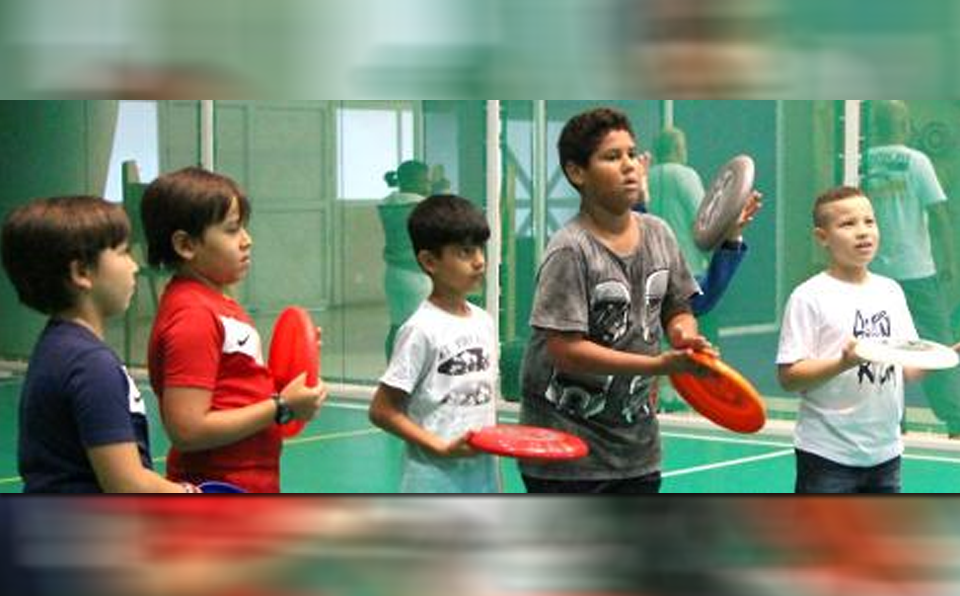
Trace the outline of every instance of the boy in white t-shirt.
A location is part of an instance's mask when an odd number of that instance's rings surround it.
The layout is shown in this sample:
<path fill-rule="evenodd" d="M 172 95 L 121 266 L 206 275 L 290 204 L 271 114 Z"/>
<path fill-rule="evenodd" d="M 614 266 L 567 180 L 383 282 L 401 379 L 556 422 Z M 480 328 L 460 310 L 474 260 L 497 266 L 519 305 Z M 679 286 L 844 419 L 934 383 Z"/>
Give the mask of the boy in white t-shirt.
<path fill-rule="evenodd" d="M 488 493 L 500 491 L 497 459 L 477 452 L 468 445 L 469 432 L 496 424 L 497 346 L 493 321 L 486 312 L 469 303 L 466 297 L 483 283 L 485 272 L 484 247 L 491 233 L 483 213 L 464 198 L 451 195 L 435 195 L 420 203 L 409 216 L 408 229 L 418 262 L 432 280 L 432 294 L 399 330 L 390 364 L 379 385 L 370 408 L 370 420 L 376 425 L 406 441 L 401 488 L 404 493 Z"/>
<path fill-rule="evenodd" d="M 916 340 L 917 333 L 901 287 L 894 281 L 867 271 L 878 251 L 880 236 L 871 202 L 858 188 L 842 187 L 830 191 L 818 198 L 814 209 L 815 239 L 829 252 L 829 268 L 798 287 L 789 300 L 783 320 L 778 358 L 780 384 L 787 390 L 801 393 L 802 398 L 796 430 L 797 466 L 797 493 L 896 493 L 901 491 L 901 459 L 903 448 L 899 424 L 904 406 L 904 381 L 920 378 L 921 372 L 893 366 L 865 362 L 853 353 L 858 340 L 877 337 Z"/>

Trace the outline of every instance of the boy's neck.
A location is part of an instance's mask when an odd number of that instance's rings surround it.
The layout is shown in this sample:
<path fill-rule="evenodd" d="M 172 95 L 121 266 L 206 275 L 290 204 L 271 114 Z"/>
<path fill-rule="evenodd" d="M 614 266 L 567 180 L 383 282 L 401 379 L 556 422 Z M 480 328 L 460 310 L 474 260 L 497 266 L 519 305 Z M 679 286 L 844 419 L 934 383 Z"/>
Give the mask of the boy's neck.
<path fill-rule="evenodd" d="M 214 282 L 188 265 L 181 265 L 176 272 L 178 276 L 198 282 L 221 294 L 228 295 L 228 289 L 226 286 L 222 286 Z"/>
<path fill-rule="evenodd" d="M 869 270 L 865 267 L 843 267 L 833 263 L 827 270 L 828 275 L 838 280 L 853 284 L 861 284 L 866 282 L 869 276 Z"/>
<path fill-rule="evenodd" d="M 629 209 L 622 213 L 617 213 L 609 211 L 597 206 L 593 201 L 584 201 L 580 211 L 582 220 L 593 230 L 605 236 L 617 236 L 630 232 L 633 221 L 633 211 Z"/>
<path fill-rule="evenodd" d="M 465 295 L 454 293 L 447 293 L 434 289 L 428 299 L 433 305 L 450 314 L 457 316 L 467 316 L 470 311 L 467 300 Z"/>
<path fill-rule="evenodd" d="M 585 204 L 580 210 L 580 220 L 583 226 L 602 243 L 615 253 L 625 255 L 632 253 L 640 242 L 640 228 L 635 223 L 634 213 L 631 209 L 622 214 L 614 213 Z"/>
<path fill-rule="evenodd" d="M 105 333 L 105 318 L 89 303 L 83 302 L 71 308 L 57 314 L 54 318 L 64 321 L 69 322 L 87 329 L 99 339 L 104 341 Z"/>

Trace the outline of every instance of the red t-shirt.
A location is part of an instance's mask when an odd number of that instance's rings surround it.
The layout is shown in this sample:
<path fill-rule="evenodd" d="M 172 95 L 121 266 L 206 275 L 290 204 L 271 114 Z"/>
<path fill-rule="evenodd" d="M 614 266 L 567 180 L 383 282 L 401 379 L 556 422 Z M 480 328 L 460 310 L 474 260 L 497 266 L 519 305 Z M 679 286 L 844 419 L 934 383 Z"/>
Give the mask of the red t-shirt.
<path fill-rule="evenodd" d="M 159 400 L 163 400 L 165 387 L 206 389 L 212 392 L 211 408 L 216 411 L 243 407 L 269 399 L 274 389 L 271 374 L 264 364 L 260 337 L 248 315 L 238 303 L 198 281 L 175 276 L 164 292 L 150 339 L 148 357 L 151 385 Z M 182 453 L 172 447 L 168 460 L 168 475 L 172 480 L 198 483 L 210 480 L 225 481 L 239 486 L 250 492 L 279 492 L 279 463 L 283 439 L 279 427 L 272 427 L 234 444 L 203 452 Z"/>

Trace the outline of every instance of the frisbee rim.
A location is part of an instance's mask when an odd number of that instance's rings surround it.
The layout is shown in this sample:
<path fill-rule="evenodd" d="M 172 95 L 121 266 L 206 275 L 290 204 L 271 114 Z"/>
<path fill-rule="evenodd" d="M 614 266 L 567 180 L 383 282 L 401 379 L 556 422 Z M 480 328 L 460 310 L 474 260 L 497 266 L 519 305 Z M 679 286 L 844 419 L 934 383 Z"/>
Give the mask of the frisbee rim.
<path fill-rule="evenodd" d="M 744 376 L 718 358 L 699 352 L 694 352 L 691 357 L 699 364 L 709 369 L 713 374 L 722 378 L 736 389 L 738 393 L 737 405 L 728 400 L 719 399 L 714 395 L 718 392 L 710 387 L 712 376 L 698 377 L 691 374 L 670 374 L 670 380 L 678 394 L 698 413 L 720 427 L 742 434 L 753 434 L 759 432 L 766 425 L 766 408 L 758 391 Z"/>

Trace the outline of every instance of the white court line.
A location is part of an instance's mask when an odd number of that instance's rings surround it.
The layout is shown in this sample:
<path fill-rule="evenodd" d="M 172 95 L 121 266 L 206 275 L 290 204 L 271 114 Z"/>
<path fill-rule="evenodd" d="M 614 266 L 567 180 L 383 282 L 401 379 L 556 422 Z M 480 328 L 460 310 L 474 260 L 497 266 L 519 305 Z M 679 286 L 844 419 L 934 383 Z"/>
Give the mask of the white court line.
<path fill-rule="evenodd" d="M 767 454 L 706 465 L 663 473 L 664 479 L 688 475 L 720 469 L 743 465 L 756 462 L 783 457 L 794 454 L 794 450 L 790 449 Z"/>
<path fill-rule="evenodd" d="M 668 438 L 715 443 L 765 447 L 781 449 L 788 449 L 793 453 L 794 445 L 790 442 L 766 441 L 762 440 L 731 437 L 723 437 L 691 433 L 661 432 L 663 438 Z M 904 460 L 923 461 L 956 465 L 960 465 L 960 457 L 954 458 L 941 456 L 919 455 L 908 453 L 904 455 Z M 329 402 L 326 406 L 349 410 L 367 410 L 369 406 L 361 403 Z M 501 422 L 512 423 L 518 422 L 516 416 L 511 414 L 505 415 L 501 414 L 499 418 Z"/>

